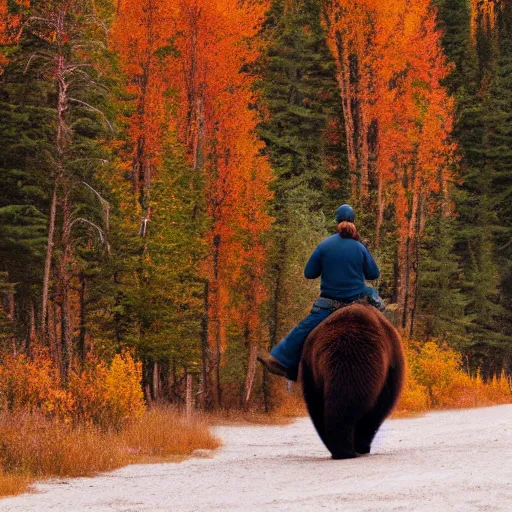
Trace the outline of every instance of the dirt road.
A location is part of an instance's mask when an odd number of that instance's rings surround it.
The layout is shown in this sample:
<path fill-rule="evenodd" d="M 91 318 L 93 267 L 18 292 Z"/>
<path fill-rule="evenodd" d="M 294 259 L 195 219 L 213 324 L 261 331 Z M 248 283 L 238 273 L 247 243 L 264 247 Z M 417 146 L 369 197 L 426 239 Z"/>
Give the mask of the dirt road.
<path fill-rule="evenodd" d="M 37 492 L 0 501 L 0 511 L 54 511 L 69 512 L 92 511 L 241 511 L 292 510 L 389 511 L 512 511 L 512 404 L 490 408 L 432 413 L 420 418 L 391 420 L 384 424 L 374 444 L 374 454 L 347 461 L 332 461 L 307 417 L 287 426 L 218 427 L 217 432 L 226 444 L 211 458 L 194 458 L 178 464 L 133 465 L 114 472 L 96 477 L 52 482 L 38 485 Z"/>

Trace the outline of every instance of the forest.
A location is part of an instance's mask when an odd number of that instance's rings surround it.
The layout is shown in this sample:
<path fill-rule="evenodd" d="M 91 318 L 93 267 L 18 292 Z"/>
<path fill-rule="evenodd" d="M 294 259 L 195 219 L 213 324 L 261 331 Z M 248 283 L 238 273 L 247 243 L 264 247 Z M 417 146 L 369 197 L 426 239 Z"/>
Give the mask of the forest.
<path fill-rule="evenodd" d="M 272 348 L 307 312 L 318 295 L 318 282 L 303 279 L 303 266 L 318 242 L 335 231 L 335 209 L 345 202 L 355 207 L 357 227 L 383 272 L 375 285 L 387 303 L 395 305 L 395 324 L 406 338 L 428 351 L 431 341 L 457 351 L 465 371 L 486 381 L 512 372 L 512 7 L 510 0 L 35 0 L 0 0 L 0 355 L 12 384 L 16 366 L 27 368 L 35 361 L 67 389 L 79 388 L 77 380 L 89 370 L 90 381 L 106 379 L 115 390 L 123 375 L 141 379 L 145 401 L 184 403 L 187 375 L 192 375 L 197 406 L 207 410 L 232 408 L 272 410 L 284 391 L 256 364 L 257 351 Z M 60 394 L 51 407 L 63 407 Z"/>

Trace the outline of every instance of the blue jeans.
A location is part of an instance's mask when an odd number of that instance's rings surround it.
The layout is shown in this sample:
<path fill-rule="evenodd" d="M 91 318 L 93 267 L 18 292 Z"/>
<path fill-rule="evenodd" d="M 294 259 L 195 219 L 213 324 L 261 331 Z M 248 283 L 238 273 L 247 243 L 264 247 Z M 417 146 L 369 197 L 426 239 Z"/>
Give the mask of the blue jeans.
<path fill-rule="evenodd" d="M 303 345 L 309 333 L 325 319 L 334 312 L 331 308 L 331 300 L 326 298 L 320 297 L 315 302 L 308 316 L 293 328 L 282 341 L 271 350 L 270 354 L 289 369 L 294 369 L 298 368 L 301 358 Z M 367 285 L 365 292 L 361 294 L 353 300 L 370 295 L 374 306 L 382 310 L 377 304 L 384 306 L 377 291 Z"/>

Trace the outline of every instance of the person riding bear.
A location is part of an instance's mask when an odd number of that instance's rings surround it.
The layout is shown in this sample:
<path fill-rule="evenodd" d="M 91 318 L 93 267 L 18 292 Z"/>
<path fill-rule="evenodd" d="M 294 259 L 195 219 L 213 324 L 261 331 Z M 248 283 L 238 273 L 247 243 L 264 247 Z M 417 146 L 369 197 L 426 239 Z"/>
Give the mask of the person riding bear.
<path fill-rule="evenodd" d="M 368 249 L 361 242 L 355 224 L 355 214 L 351 206 L 344 204 L 338 208 L 336 213 L 337 233 L 323 240 L 315 249 L 305 267 L 304 276 L 308 279 L 315 279 L 321 277 L 320 296 L 314 303 L 309 315 L 290 331 L 284 339 L 271 350 L 270 354 L 261 354 L 257 358 L 270 372 L 296 381 L 304 343 L 309 333 L 334 311 L 357 300 L 366 298 L 367 302 L 381 311 L 385 311 L 385 306 L 377 291 L 366 284 L 365 280 L 375 280 L 380 276 L 380 270 Z"/>

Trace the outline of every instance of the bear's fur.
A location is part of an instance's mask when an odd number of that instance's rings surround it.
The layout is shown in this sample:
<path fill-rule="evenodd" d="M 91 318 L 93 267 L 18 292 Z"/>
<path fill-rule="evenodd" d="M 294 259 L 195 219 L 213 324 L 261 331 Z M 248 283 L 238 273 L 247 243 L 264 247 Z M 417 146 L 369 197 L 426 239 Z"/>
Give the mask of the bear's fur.
<path fill-rule="evenodd" d="M 402 390 L 405 368 L 403 348 L 399 334 L 390 322 L 375 308 L 367 305 L 353 304 L 332 314 L 309 335 L 305 343 L 301 365 L 304 398 L 311 418 L 320 437 L 335 459 L 353 458 L 360 454 L 369 454 L 373 439 L 382 422 L 390 414 Z"/>

